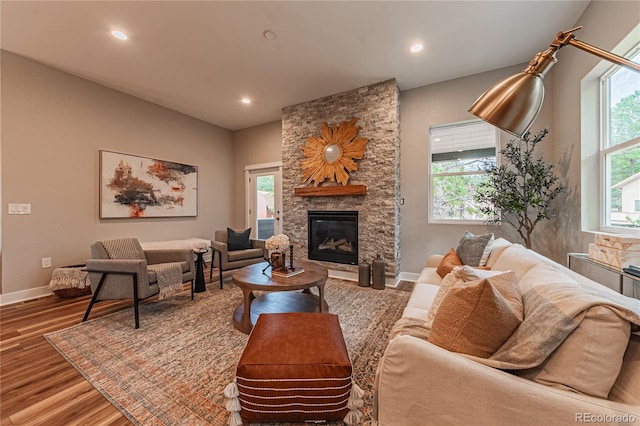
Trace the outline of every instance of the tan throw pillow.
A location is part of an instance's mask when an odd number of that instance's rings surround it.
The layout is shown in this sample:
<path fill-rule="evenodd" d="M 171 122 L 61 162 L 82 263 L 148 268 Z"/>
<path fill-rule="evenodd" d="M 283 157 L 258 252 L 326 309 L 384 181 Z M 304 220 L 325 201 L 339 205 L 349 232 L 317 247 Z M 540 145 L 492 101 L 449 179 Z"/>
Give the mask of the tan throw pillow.
<path fill-rule="evenodd" d="M 526 370 L 514 371 L 517 375 L 549 386 L 607 399 L 610 392 L 621 370 L 623 359 L 629 340 L 631 327 L 629 322 L 622 318 L 609 308 L 604 306 L 595 306 L 588 309 L 579 327 L 571 333 L 557 349 L 538 367 Z"/>
<path fill-rule="evenodd" d="M 436 271 L 440 277 L 444 277 L 453 270 L 454 267 L 463 265 L 462 262 L 457 254 L 455 249 L 451 248 L 449 252 L 446 254 L 444 256 L 436 270 Z"/>
<path fill-rule="evenodd" d="M 491 252 L 491 249 L 494 238 L 494 234 L 492 233 L 480 235 L 475 235 L 467 231 L 466 230 L 459 242 L 456 252 L 460 258 L 463 264 L 473 266 L 485 266 Z"/>
<path fill-rule="evenodd" d="M 426 322 L 426 326 L 430 328 L 439 308 L 440 304 L 447 294 L 458 282 L 462 283 L 462 281 L 459 277 L 457 273 L 457 268 L 454 268 L 454 270 L 445 276 L 440 284 L 438 291 L 431 305 L 429 310 L 428 315 Z"/>
<path fill-rule="evenodd" d="M 511 271 L 502 274 L 477 281 L 458 284 L 450 290 L 440 305 L 433 321 L 428 341 L 449 351 L 467 354 L 483 358 L 489 358 L 506 341 L 522 322 L 523 316 L 523 307 L 520 293 L 517 287 L 515 275 Z"/>

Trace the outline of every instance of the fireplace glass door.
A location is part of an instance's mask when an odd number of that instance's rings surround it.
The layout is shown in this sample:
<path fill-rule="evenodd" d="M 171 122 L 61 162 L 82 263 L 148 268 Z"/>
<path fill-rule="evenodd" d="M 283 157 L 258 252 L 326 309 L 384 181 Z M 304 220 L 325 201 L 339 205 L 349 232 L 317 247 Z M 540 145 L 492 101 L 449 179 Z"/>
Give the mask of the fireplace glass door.
<path fill-rule="evenodd" d="M 358 263 L 358 211 L 308 211 L 308 258 L 312 260 L 317 260 L 354 265 Z"/>

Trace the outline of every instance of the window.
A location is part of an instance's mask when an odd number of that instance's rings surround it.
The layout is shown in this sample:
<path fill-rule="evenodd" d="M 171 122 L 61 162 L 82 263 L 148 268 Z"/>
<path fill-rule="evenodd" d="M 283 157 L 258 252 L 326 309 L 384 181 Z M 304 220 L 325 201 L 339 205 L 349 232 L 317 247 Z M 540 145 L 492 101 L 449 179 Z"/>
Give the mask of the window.
<path fill-rule="evenodd" d="M 601 142 L 600 153 L 602 196 L 601 228 L 640 228 L 640 213 L 637 208 L 636 201 L 640 196 L 640 73 L 615 65 L 600 77 Z M 637 45 L 626 57 L 635 62 L 640 61 L 640 45 Z"/>
<path fill-rule="evenodd" d="M 498 130 L 484 121 L 474 120 L 444 125 L 431 126 L 429 130 L 429 175 L 430 183 L 429 206 L 429 221 L 434 223 L 470 221 L 483 221 L 488 219 L 480 210 L 473 200 L 475 188 L 482 180 L 487 179 L 483 168 L 487 164 L 495 164 L 498 144 Z"/>

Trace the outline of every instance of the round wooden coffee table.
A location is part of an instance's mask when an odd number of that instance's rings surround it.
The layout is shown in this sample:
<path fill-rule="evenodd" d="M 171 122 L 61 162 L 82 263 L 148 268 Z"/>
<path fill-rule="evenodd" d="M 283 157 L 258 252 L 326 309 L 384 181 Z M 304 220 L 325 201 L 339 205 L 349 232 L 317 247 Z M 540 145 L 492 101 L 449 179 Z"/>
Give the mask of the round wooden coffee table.
<path fill-rule="evenodd" d="M 271 266 L 263 273 L 268 263 L 264 262 L 250 265 L 240 269 L 233 274 L 233 283 L 243 291 L 243 303 L 236 308 L 233 315 L 233 322 L 236 328 L 249 335 L 260 313 L 303 312 L 328 312 L 328 306 L 324 299 L 324 287 L 328 274 L 327 269 L 320 265 L 307 261 L 295 261 L 295 268 L 303 268 L 304 272 L 296 275 L 285 277 L 272 276 Z M 320 295 L 315 295 L 308 290 L 313 287 L 318 287 Z M 258 296 L 254 295 L 253 291 L 265 292 Z"/>

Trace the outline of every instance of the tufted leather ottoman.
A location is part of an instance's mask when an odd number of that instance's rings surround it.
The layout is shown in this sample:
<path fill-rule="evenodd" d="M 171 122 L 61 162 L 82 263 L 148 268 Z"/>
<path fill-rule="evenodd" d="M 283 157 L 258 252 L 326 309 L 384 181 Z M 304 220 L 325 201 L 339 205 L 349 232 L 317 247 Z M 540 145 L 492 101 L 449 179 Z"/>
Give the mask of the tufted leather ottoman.
<path fill-rule="evenodd" d="M 229 425 L 255 422 L 343 420 L 348 424 L 355 424 L 360 420 L 363 392 L 352 381 L 352 367 L 337 316 L 331 314 L 309 313 L 260 314 L 237 366 L 235 381 L 224 390 L 229 400 L 226 407 L 231 413 Z"/>

